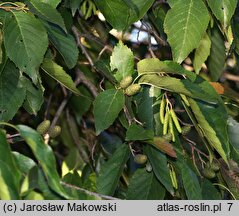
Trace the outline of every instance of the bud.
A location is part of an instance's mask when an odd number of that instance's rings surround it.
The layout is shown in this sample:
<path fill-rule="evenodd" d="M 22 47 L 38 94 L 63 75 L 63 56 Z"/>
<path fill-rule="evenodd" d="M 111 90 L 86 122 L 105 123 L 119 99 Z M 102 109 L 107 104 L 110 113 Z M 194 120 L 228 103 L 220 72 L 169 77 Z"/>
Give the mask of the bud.
<path fill-rule="evenodd" d="M 182 129 L 182 135 L 185 135 L 190 132 L 191 128 L 191 126 L 187 125 L 185 126 L 183 126 Z"/>
<path fill-rule="evenodd" d="M 147 172 L 152 172 L 152 167 L 150 163 L 149 162 L 147 163 L 145 168 Z"/>
<path fill-rule="evenodd" d="M 162 138 L 169 142 L 172 141 L 172 134 L 170 133 L 168 133 L 164 135 L 163 136 Z"/>

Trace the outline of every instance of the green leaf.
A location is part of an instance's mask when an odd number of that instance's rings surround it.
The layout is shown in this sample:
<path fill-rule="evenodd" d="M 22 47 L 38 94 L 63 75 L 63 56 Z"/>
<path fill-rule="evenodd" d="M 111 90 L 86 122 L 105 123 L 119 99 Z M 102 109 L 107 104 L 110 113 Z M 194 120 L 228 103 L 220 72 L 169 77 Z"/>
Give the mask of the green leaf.
<path fill-rule="evenodd" d="M 139 82 L 145 80 L 148 84 L 160 88 L 164 88 L 163 85 L 169 88 L 168 90 L 175 92 L 179 91 L 180 93 L 181 91 L 187 94 L 191 95 L 193 94 L 195 98 L 202 98 L 200 99 L 212 103 L 216 103 L 222 100 L 210 83 L 194 73 L 190 71 L 185 70 L 181 65 L 172 61 L 161 61 L 155 58 L 146 59 L 139 61 L 138 66 L 137 64 L 139 77 L 141 75 L 148 75 L 139 80 Z M 169 80 L 172 80 L 177 82 L 181 82 L 179 90 L 177 89 L 178 85 L 173 87 L 172 83 L 168 83 L 164 81 L 163 83 L 158 83 L 159 79 L 163 78 L 164 73 L 169 74 L 173 74 L 182 75 L 183 79 L 171 79 L 175 77 L 168 77 Z M 168 79 L 164 77 L 163 79 Z M 205 98 L 206 96 L 207 94 L 207 98 Z"/>
<path fill-rule="evenodd" d="M 185 191 L 186 191 L 186 194 L 189 200 L 201 200 L 202 198 L 202 192 L 198 179 L 196 175 L 186 163 L 181 163 L 180 165 L 181 175 Z"/>
<path fill-rule="evenodd" d="M 45 199 L 50 200 L 57 200 L 65 198 L 65 197 L 60 196 L 60 195 L 50 188 L 51 187 L 47 181 L 44 174 L 42 169 L 38 166 L 34 166 L 29 172 L 28 176 L 26 178 L 30 179 L 29 180 L 29 190 L 36 189 L 39 191 L 41 191 Z"/>
<path fill-rule="evenodd" d="M 208 25 L 209 19 L 209 14 L 207 8 L 202 0 L 178 0 L 170 6 L 172 7 L 168 12 L 165 18 L 164 24 L 164 28 L 166 33 L 168 37 L 168 41 L 172 48 L 173 56 L 174 61 L 181 63 L 189 54 L 193 49 L 197 48 L 201 39 L 205 33 Z"/>
<path fill-rule="evenodd" d="M 19 169 L 18 165 L 15 160 L 14 156 L 13 156 L 11 151 L 10 146 L 6 139 L 6 134 L 1 129 L 0 132 L 0 160 L 4 161 L 6 164 L 14 174 L 14 180 L 16 184 L 16 185 L 20 183 L 21 175 L 21 173 Z"/>
<path fill-rule="evenodd" d="M 155 148 L 151 146 L 147 145 L 145 148 L 145 153 L 147 156 L 153 169 L 153 171 L 157 178 L 172 195 L 174 192 L 173 186 L 171 180 L 168 167 L 167 164 L 167 160 L 166 156 Z"/>
<path fill-rule="evenodd" d="M 148 129 L 152 130 L 154 129 L 153 114 L 153 97 L 150 97 L 150 87 L 146 86 L 148 87 L 144 87 L 142 91 L 136 96 L 136 101 L 138 109 L 137 112 L 137 116 L 140 121 L 141 122 L 143 123 L 145 128 Z"/>
<path fill-rule="evenodd" d="M 63 182 L 67 183 L 68 184 L 82 187 L 82 180 L 79 174 L 75 171 L 72 173 L 67 173 L 63 178 Z M 85 194 L 83 192 L 75 190 L 76 189 L 72 188 L 65 187 L 65 190 L 70 194 L 71 194 L 72 197 L 75 197 L 75 199 L 81 199 L 83 198 Z"/>
<path fill-rule="evenodd" d="M 70 0 L 69 4 L 70 2 L 70 7 L 72 15 L 73 16 L 74 16 L 76 12 L 79 8 L 81 4 L 82 1 L 83 3 L 83 0 Z"/>
<path fill-rule="evenodd" d="M 7 163 L 3 162 L 5 161 L 0 160 L 0 186 L 1 184 L 0 191 L 0 199 L 3 200 L 13 200 L 20 199 L 19 194 L 19 185 L 16 184 L 14 173 L 11 170 Z"/>
<path fill-rule="evenodd" d="M 155 87 L 160 88 L 180 94 L 182 94 L 205 101 L 213 103 L 217 103 L 217 98 L 214 96 L 209 94 L 202 88 L 201 88 L 199 84 L 195 82 L 195 83 L 187 79 L 182 79 L 182 80 L 177 78 L 166 76 L 160 76 L 156 74 L 152 74 L 148 75 L 144 75 L 139 79 L 139 83 L 142 84 L 151 85 Z"/>
<path fill-rule="evenodd" d="M 203 179 L 201 184 L 202 192 L 202 196 L 203 200 L 222 200 L 221 194 L 220 193 L 210 181 L 206 179 Z"/>
<path fill-rule="evenodd" d="M 19 167 L 20 172 L 26 175 L 36 164 L 32 159 L 24 155 L 19 153 L 20 152 L 12 152 L 13 155 L 15 160 Z"/>
<path fill-rule="evenodd" d="M 112 74 L 110 66 L 110 61 L 107 59 L 103 59 L 105 60 L 100 60 L 96 61 L 94 66 L 98 69 L 97 70 L 103 74 L 103 76 L 105 76 L 110 82 L 115 83 L 117 82 L 115 78 Z"/>
<path fill-rule="evenodd" d="M 0 98 L 0 121 L 7 121 L 11 120 L 18 110 L 22 104 L 25 98 L 26 93 L 26 89 L 25 88 L 22 84 L 20 80 L 20 73 L 19 71 L 11 61 L 7 61 L 1 65 L 0 74 L 0 93 L 1 91 Z"/>
<path fill-rule="evenodd" d="M 42 2 L 38 0 L 30 0 L 27 2 L 28 8 L 29 6 L 30 11 L 42 19 L 52 23 L 59 26 L 60 27 L 66 32 L 67 32 L 63 19 L 60 13 L 50 4 Z"/>
<path fill-rule="evenodd" d="M 69 150 L 69 151 L 67 155 L 64 159 L 63 164 L 64 162 L 68 169 L 69 170 L 75 170 L 84 163 L 82 160 L 82 155 L 85 154 L 81 149 L 82 149 L 82 146 L 80 150 L 81 152 L 79 154 L 78 148 L 74 146 L 72 147 L 70 147 L 70 145 L 74 145 L 74 143 L 72 143 L 68 146 Z M 73 139 L 80 139 L 79 135 L 76 136 L 74 133 L 75 138 Z M 62 164 L 62 175 L 64 175 L 63 170 L 65 173 L 64 168 Z M 77 127 L 77 125 L 74 125 L 74 127 Z M 84 158 L 88 156 L 83 156 Z M 62 136 L 64 136 L 63 133 Z M 78 143 L 81 144 L 81 142 Z M 71 129 L 72 131 L 72 126 Z M 73 140 L 72 142 L 74 142 Z"/>
<path fill-rule="evenodd" d="M 44 22 L 44 26 L 46 27 L 48 34 L 49 39 L 53 45 L 57 50 L 63 58 L 68 68 L 70 69 L 74 67 L 76 65 L 78 57 L 78 51 L 76 42 L 73 36 L 69 34 L 67 34 L 61 31 L 62 30 L 53 25 L 47 24 L 49 23 Z"/>
<path fill-rule="evenodd" d="M 61 1 L 62 0 L 40 0 L 41 2 L 46 3 L 50 5 L 55 8 L 56 8 Z"/>
<path fill-rule="evenodd" d="M 109 155 L 111 155 L 116 151 L 118 147 L 122 145 L 122 141 L 120 137 L 115 134 L 110 134 L 110 136 L 109 137 L 109 133 L 105 132 L 103 133 L 99 136 L 99 140 L 98 138 L 100 144 L 104 151 L 105 152 Z"/>
<path fill-rule="evenodd" d="M 231 117 L 229 117 L 228 122 L 228 134 L 230 139 L 230 143 L 238 154 L 239 154 L 239 132 L 238 134 L 239 128 L 239 123 Z"/>
<path fill-rule="evenodd" d="M 162 5 L 158 5 L 158 6 L 153 8 L 153 10 L 148 12 L 147 14 L 149 17 L 149 18 L 153 25 L 157 30 L 160 34 L 160 36 L 165 42 L 166 40 L 166 35 L 164 31 L 163 25 L 166 14 L 166 10 L 164 10 L 164 6 Z M 166 43 L 162 41 L 162 44 Z"/>
<path fill-rule="evenodd" d="M 97 7 L 103 14 L 106 19 L 113 27 L 114 28 L 118 30 L 125 30 L 133 23 L 141 19 L 152 5 L 154 1 L 155 0 L 95 0 Z"/>
<path fill-rule="evenodd" d="M 126 133 L 126 137 L 125 139 L 126 141 L 133 140 L 144 140 L 153 139 L 154 133 L 152 130 L 145 130 L 142 126 L 135 124 L 137 123 L 132 123 L 134 124 L 131 124 Z"/>
<path fill-rule="evenodd" d="M 22 125 L 18 125 L 17 128 L 18 129 L 20 134 L 24 139 L 31 149 L 34 155 L 40 163 L 44 173 L 45 174 L 50 187 L 57 193 L 66 198 L 69 199 L 69 197 L 64 190 L 61 184 L 60 183 L 60 179 L 57 172 L 55 158 L 52 150 L 50 146 L 45 144 L 41 135 L 36 132 L 36 131 L 32 129 L 27 126 Z"/>
<path fill-rule="evenodd" d="M 165 194 L 165 189 L 156 178 L 153 172 L 148 172 L 144 169 L 138 169 L 134 174 L 131 179 L 129 183 L 128 191 L 127 192 L 126 199 L 131 200 L 161 200 L 164 198 Z"/>
<path fill-rule="evenodd" d="M 208 35 L 209 34 L 205 34 L 203 38 L 201 40 L 198 47 L 197 48 L 195 52 L 193 63 L 194 68 L 196 73 L 199 74 L 200 68 L 201 70 L 202 65 L 206 60 L 208 57 L 210 53 L 211 45 L 211 41 Z"/>
<path fill-rule="evenodd" d="M 16 65 L 20 70 L 28 74 L 36 84 L 37 81 L 38 69 L 40 65 L 43 60 L 43 58 L 48 46 L 48 42 L 46 30 L 38 19 L 28 13 L 22 12 L 12 11 L 12 17 L 9 21 L 4 28 L 4 43 L 6 50 L 8 56 Z"/>
<path fill-rule="evenodd" d="M 19 192 L 20 184 L 21 174 L 14 158 L 11 152 L 11 150 L 9 144 L 6 139 L 6 135 L 1 129 L 0 131 L 0 186 L 1 184 L 0 191 L 0 198 L 3 200 L 8 199 L 19 199 Z"/>
<path fill-rule="evenodd" d="M 42 194 L 34 191 L 31 191 L 25 198 L 24 196 L 24 200 L 44 200 L 44 198 Z"/>
<path fill-rule="evenodd" d="M 40 82 L 39 80 L 37 85 L 38 86 L 34 86 L 30 81 L 30 80 L 24 77 L 22 77 L 23 86 L 25 86 L 26 90 L 26 97 L 25 101 L 23 105 L 27 112 L 31 114 L 37 115 L 37 113 L 40 109 L 44 101 L 43 95 L 44 91 L 44 87 L 39 83 Z"/>
<path fill-rule="evenodd" d="M 11 15 L 8 11 L 4 10 L 0 10 L 0 20 L 3 26 L 4 25 L 5 25 L 6 22 L 10 19 L 10 15 Z"/>
<path fill-rule="evenodd" d="M 95 172 L 91 172 L 93 173 L 89 173 L 87 177 L 87 179 L 86 177 L 83 181 L 83 186 L 84 188 L 94 192 L 98 191 L 97 190 L 96 181 L 97 177 Z"/>
<path fill-rule="evenodd" d="M 108 128 L 109 126 L 113 124 L 119 113 L 122 109 L 124 105 L 125 101 L 124 95 L 122 91 L 120 90 L 113 89 L 109 89 L 102 92 L 98 95 L 93 104 L 93 111 L 95 119 L 95 123 L 96 133 L 98 135 L 104 130 Z"/>
<path fill-rule="evenodd" d="M 211 104 L 207 104 L 200 101 L 196 101 L 190 98 L 188 98 L 189 103 L 193 113 L 198 122 L 199 125 L 202 130 L 205 137 L 213 148 L 220 154 L 222 158 L 226 161 L 230 154 L 228 137 L 227 130 L 227 120 L 228 118 L 226 110 L 223 104 L 223 102 L 213 105 Z"/>
<path fill-rule="evenodd" d="M 220 21 L 224 28 L 226 28 L 230 25 L 230 21 L 235 11 L 238 1 L 236 0 L 216 0 L 218 1 L 212 0 L 207 0 L 207 2 L 213 13 L 219 21 Z"/>
<path fill-rule="evenodd" d="M 80 94 L 79 90 L 76 88 L 75 84 L 70 76 L 66 73 L 62 67 L 50 59 L 44 59 L 43 63 L 41 66 L 41 67 L 43 70 L 45 72 L 54 79 L 70 90 L 74 93 L 78 95 Z"/>
<path fill-rule="evenodd" d="M 79 86 L 78 89 L 84 96 L 79 96 L 73 95 L 70 100 L 69 103 L 74 112 L 78 122 L 82 121 L 81 120 L 81 117 L 88 111 L 91 106 L 93 99 L 93 98 L 89 90 L 84 86 Z M 80 107 L 79 105 L 80 103 Z M 84 97 L 85 96 L 87 97 Z"/>
<path fill-rule="evenodd" d="M 0 64 L 2 64 L 3 56 L 2 46 L 3 42 L 3 33 L 1 28 L 0 30 Z"/>
<path fill-rule="evenodd" d="M 232 25 L 231 26 L 233 34 L 233 42 L 235 46 L 234 49 L 236 54 L 238 55 L 239 53 L 239 33 L 238 35 L 239 29 L 239 24 L 236 20 L 238 19 L 238 16 L 235 16 L 233 19 Z M 237 12 L 234 14 L 238 14 Z"/>
<path fill-rule="evenodd" d="M 134 57 L 132 51 L 125 45 L 124 45 L 121 40 L 114 48 L 112 55 L 110 59 L 110 63 L 111 69 L 112 71 L 116 69 L 117 71 L 114 75 L 117 81 L 121 81 L 124 77 L 133 75 L 134 69 Z"/>
<path fill-rule="evenodd" d="M 125 164 L 127 161 L 129 157 L 130 152 L 128 147 L 127 145 L 123 145 L 117 149 L 109 160 L 104 164 L 103 165 L 100 171 L 99 175 L 97 179 L 97 192 L 103 194 L 110 195 L 114 195 L 115 189 L 117 188 L 118 182 L 124 168 Z"/>
<path fill-rule="evenodd" d="M 144 59 L 138 62 L 137 66 L 138 74 L 139 75 L 158 74 L 164 73 L 171 74 L 177 74 L 185 77 L 192 81 L 194 81 L 197 77 L 198 76 L 194 73 L 190 71 L 185 70 L 182 66 L 175 62 L 171 61 L 160 61 L 159 59 L 155 58 L 147 58 L 149 59 Z"/>
<path fill-rule="evenodd" d="M 80 177 L 76 170 L 72 173 L 67 173 L 69 174 L 65 175 L 63 181 L 71 185 L 79 186 L 82 188 L 95 192 L 96 188 L 96 178 L 95 173 L 92 173 L 88 176 L 87 177 L 86 181 L 83 182 L 82 178 Z M 94 194 L 90 195 L 87 194 L 83 191 L 78 191 L 73 188 L 65 187 L 72 195 L 72 197 L 75 197 L 75 199 L 86 200 L 94 200 L 99 198 L 99 197 L 92 195 Z"/>
<path fill-rule="evenodd" d="M 223 72 L 223 70 L 226 58 L 226 55 L 224 43 L 224 39 L 222 34 L 218 28 L 216 27 L 215 27 L 211 30 L 211 34 L 209 34 L 212 44 L 211 45 L 211 50 L 210 55 L 208 59 L 208 67 L 211 79 L 213 80 L 211 81 L 217 81 Z"/>
<path fill-rule="evenodd" d="M 90 188 L 84 187 L 86 186 L 82 184 L 82 180 L 78 173 L 76 171 L 73 173 L 69 173 L 66 175 L 64 177 L 63 181 L 71 185 L 79 186 L 88 190 L 93 191 L 94 191 L 92 187 Z M 65 187 L 65 189 L 71 193 L 74 198 L 78 200 L 95 200 L 99 198 L 99 197 L 93 195 L 91 196 L 82 191 L 78 191 L 73 188 Z M 94 184 L 92 180 L 92 175 L 90 175 L 87 179 L 88 183 L 90 184 Z M 95 182 L 95 179 L 94 180 Z"/>

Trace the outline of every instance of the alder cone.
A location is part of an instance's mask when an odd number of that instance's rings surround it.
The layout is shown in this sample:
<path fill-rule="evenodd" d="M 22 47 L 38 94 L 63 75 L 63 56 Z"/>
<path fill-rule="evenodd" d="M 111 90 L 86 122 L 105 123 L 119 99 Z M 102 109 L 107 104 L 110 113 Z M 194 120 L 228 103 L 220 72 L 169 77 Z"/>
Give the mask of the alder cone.
<path fill-rule="evenodd" d="M 54 138 L 60 135 L 61 131 L 61 127 L 57 125 L 53 127 L 49 132 L 49 136 L 52 138 Z"/>
<path fill-rule="evenodd" d="M 211 169 L 209 168 L 205 168 L 205 170 L 204 168 L 202 172 L 203 174 L 206 178 L 211 179 L 215 177 L 216 176 L 215 172 Z"/>
<path fill-rule="evenodd" d="M 37 132 L 41 134 L 45 134 L 48 130 L 50 126 L 50 121 L 49 120 L 45 120 L 43 121 L 38 125 L 36 131 L 37 129 Z"/>
<path fill-rule="evenodd" d="M 212 170 L 217 171 L 219 171 L 220 167 L 220 164 L 218 162 L 214 161 L 213 161 L 210 166 Z"/>
<path fill-rule="evenodd" d="M 140 84 L 134 84 L 130 85 L 130 86 L 126 88 L 125 93 L 126 95 L 131 96 L 132 96 L 139 92 L 141 88 Z"/>
<path fill-rule="evenodd" d="M 134 161 L 138 164 L 145 164 L 147 161 L 147 156 L 143 154 L 137 154 L 136 156 L 135 154 Z"/>
<path fill-rule="evenodd" d="M 133 80 L 132 76 L 127 76 L 123 78 L 120 83 L 120 87 L 123 89 L 125 89 L 131 84 Z"/>
<path fill-rule="evenodd" d="M 206 168 L 210 169 L 216 172 L 220 170 L 220 165 L 217 161 L 213 160 L 215 161 L 210 162 L 212 163 L 208 162 L 206 164 Z"/>

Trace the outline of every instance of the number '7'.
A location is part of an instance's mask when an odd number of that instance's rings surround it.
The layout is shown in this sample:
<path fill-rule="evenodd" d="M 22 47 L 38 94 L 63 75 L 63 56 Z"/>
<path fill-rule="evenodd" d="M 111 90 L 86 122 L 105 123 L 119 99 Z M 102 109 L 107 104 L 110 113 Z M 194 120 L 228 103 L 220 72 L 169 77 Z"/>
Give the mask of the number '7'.
<path fill-rule="evenodd" d="M 229 205 L 228 210 L 229 211 L 230 211 L 233 204 L 234 203 L 226 203 Z"/>

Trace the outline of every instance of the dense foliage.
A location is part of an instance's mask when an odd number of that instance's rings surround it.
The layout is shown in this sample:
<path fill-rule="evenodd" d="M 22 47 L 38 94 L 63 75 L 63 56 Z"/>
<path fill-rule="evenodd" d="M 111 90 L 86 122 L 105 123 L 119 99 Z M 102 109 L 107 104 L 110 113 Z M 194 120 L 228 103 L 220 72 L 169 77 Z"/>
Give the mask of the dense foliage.
<path fill-rule="evenodd" d="M 0 199 L 196 199 L 239 199 L 239 108 L 238 82 L 239 42 L 239 17 L 236 0 L 66 0 L 24 0 L 20 1 L 0 1 L 0 8 L 0 134 Z"/>

